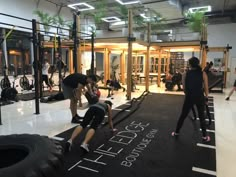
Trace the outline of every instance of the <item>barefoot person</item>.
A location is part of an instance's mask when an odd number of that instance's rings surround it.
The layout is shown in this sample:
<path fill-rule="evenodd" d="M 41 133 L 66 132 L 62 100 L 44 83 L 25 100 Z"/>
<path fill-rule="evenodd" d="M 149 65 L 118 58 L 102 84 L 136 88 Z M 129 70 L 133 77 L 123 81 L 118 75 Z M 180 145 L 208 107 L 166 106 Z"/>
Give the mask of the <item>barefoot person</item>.
<path fill-rule="evenodd" d="M 97 128 L 102 122 L 107 112 L 108 116 L 109 125 L 112 131 L 116 131 L 117 130 L 113 128 L 113 124 L 112 120 L 111 109 L 112 103 L 109 101 L 105 101 L 104 103 L 100 102 L 97 103 L 91 106 L 90 107 L 87 111 L 84 118 L 82 123 L 76 128 L 72 134 L 71 138 L 67 141 L 66 146 L 66 152 L 70 151 L 73 143 L 73 140 L 78 136 L 79 136 L 83 129 L 87 127 L 88 124 L 92 121 L 91 125 L 80 147 L 86 151 L 87 152 L 89 152 L 88 144 L 94 135 Z"/>
<path fill-rule="evenodd" d="M 179 134 L 185 119 L 193 106 L 195 104 L 197 108 L 200 121 L 200 125 L 202 130 L 202 139 L 205 143 L 210 141 L 210 137 L 207 135 L 206 130 L 205 120 L 204 111 L 206 102 L 208 102 L 208 82 L 206 73 L 202 71 L 201 67 L 199 65 L 199 59 L 195 57 L 193 57 L 189 60 L 190 70 L 186 73 L 185 82 L 185 98 L 183 106 L 182 111 L 177 124 L 176 129 L 171 135 L 174 136 L 178 136 Z M 204 86 L 205 96 L 204 98 L 203 86 Z"/>
<path fill-rule="evenodd" d="M 92 90 L 90 84 L 92 84 L 96 82 L 96 77 L 95 75 L 91 75 L 87 76 L 79 73 L 75 73 L 68 75 L 62 82 L 62 88 L 65 99 L 70 99 L 70 110 L 72 115 L 72 119 L 71 122 L 74 123 L 81 123 L 80 117 L 78 116 L 77 111 L 77 103 L 79 100 L 79 106 L 82 107 L 82 102 L 81 97 L 83 88 L 86 86 L 88 91 L 92 94 Z"/>

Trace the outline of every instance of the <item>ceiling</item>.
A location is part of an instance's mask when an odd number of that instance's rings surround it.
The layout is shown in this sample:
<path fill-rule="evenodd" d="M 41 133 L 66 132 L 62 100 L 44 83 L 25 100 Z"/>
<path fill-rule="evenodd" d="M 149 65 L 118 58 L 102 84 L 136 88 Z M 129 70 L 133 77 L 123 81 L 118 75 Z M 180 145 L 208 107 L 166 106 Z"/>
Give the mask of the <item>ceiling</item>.
<path fill-rule="evenodd" d="M 172 24 L 176 26 L 183 24 L 183 20 L 184 18 L 183 13 L 191 7 L 197 7 L 206 6 L 210 5 L 212 7 L 212 11 L 206 14 L 209 18 L 209 23 L 229 23 L 236 22 L 236 0 L 139 0 L 139 3 L 130 5 L 126 5 L 127 8 L 133 8 L 134 16 L 138 16 L 142 13 L 148 13 L 153 12 L 159 13 L 166 24 Z M 116 0 L 105 0 L 107 3 L 103 9 L 107 17 L 112 16 L 116 16 L 122 19 L 123 16 L 120 10 L 116 10 L 119 4 Z M 69 4 L 85 2 L 91 5 L 96 7 L 102 0 L 43 0 L 65 7 Z M 94 14 L 99 13 L 99 9 L 90 10 L 90 13 Z M 124 2 L 131 0 L 122 0 Z"/>

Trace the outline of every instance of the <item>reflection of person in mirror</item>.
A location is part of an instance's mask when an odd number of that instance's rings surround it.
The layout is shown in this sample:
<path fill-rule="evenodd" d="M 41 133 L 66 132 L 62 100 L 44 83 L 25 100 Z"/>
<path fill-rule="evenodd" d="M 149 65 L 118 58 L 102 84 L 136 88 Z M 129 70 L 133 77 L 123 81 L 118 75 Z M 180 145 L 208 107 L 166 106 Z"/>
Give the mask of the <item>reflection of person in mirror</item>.
<path fill-rule="evenodd" d="M 236 79 L 235 79 L 233 87 L 230 92 L 228 96 L 226 97 L 226 101 L 229 101 L 231 96 L 234 92 L 235 90 L 236 92 Z M 234 74 L 236 74 L 236 68 L 235 66 Z"/>

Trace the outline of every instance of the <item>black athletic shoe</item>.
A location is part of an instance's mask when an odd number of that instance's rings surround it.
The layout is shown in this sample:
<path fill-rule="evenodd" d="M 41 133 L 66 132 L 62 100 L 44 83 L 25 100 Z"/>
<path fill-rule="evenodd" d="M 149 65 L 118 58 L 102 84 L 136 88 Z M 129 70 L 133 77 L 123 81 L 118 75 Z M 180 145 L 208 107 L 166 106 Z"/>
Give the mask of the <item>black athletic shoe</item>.
<path fill-rule="evenodd" d="M 65 153 L 67 153 L 71 151 L 72 145 L 71 143 L 67 141 L 65 145 Z"/>
<path fill-rule="evenodd" d="M 231 99 L 228 97 L 224 100 L 229 101 Z"/>
<path fill-rule="evenodd" d="M 71 123 L 79 123 L 77 124 L 82 123 L 83 120 L 80 116 L 76 115 L 72 118 Z"/>

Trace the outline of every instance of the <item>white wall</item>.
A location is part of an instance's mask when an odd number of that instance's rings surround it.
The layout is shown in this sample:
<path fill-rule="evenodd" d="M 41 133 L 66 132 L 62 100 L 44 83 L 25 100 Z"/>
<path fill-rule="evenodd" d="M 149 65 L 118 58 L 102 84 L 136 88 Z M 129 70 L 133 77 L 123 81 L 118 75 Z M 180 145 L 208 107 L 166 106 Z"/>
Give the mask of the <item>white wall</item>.
<path fill-rule="evenodd" d="M 19 17 L 24 18 L 31 20 L 33 19 L 37 19 L 37 16 L 33 14 L 33 10 L 37 9 L 36 5 L 37 1 L 35 0 L 0 0 L 0 12 Z M 53 4 L 43 0 L 41 0 L 38 8 L 39 10 L 43 10 L 44 12 L 48 12 L 49 14 L 54 15 L 57 13 L 59 7 L 57 7 Z M 32 28 L 32 23 L 21 20 L 16 19 L 0 15 L 0 21 L 3 22 L 26 27 Z M 72 14 L 69 8 L 65 7 L 63 7 L 60 14 L 64 19 L 68 20 L 72 20 Z M 18 30 L 24 31 L 21 29 L 15 28 Z M 5 26 L 5 28 L 9 28 L 9 26 Z"/>
<path fill-rule="evenodd" d="M 222 47 L 227 46 L 228 43 L 232 48 L 230 51 L 229 62 L 228 67 L 231 68 L 231 72 L 229 74 L 228 72 L 227 85 L 231 85 L 233 84 L 236 77 L 233 70 L 232 69 L 236 67 L 236 66 L 233 66 L 235 62 L 236 56 L 236 23 L 232 23 L 230 24 L 210 25 L 208 27 L 208 46 L 211 47 Z M 208 61 L 213 61 L 215 57 L 216 58 L 223 58 L 223 53 L 221 52 L 210 52 L 208 54 Z M 232 62 L 232 66 L 231 64 Z"/>

